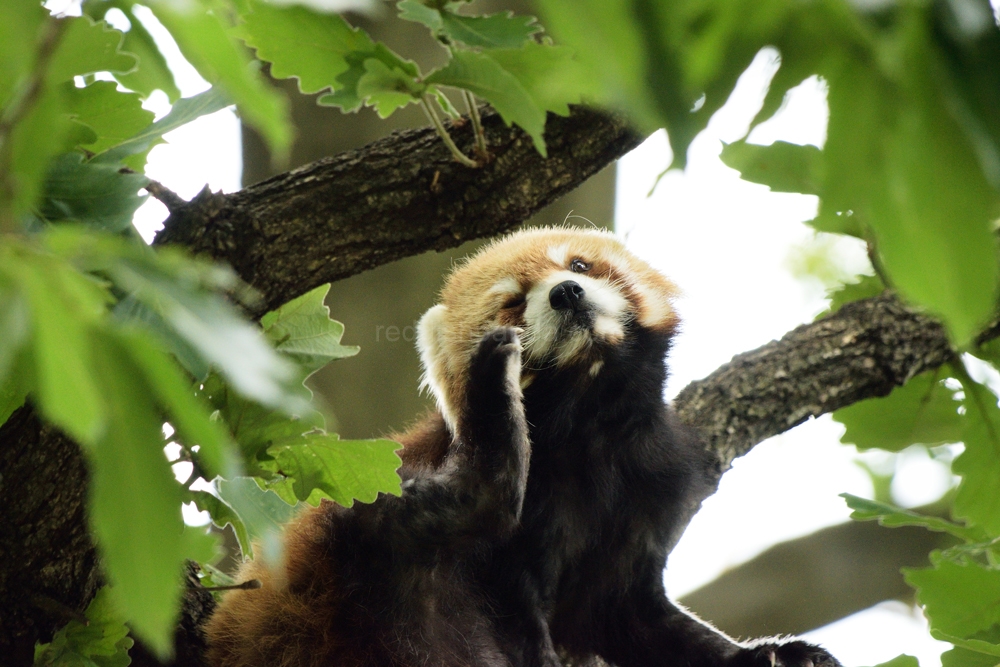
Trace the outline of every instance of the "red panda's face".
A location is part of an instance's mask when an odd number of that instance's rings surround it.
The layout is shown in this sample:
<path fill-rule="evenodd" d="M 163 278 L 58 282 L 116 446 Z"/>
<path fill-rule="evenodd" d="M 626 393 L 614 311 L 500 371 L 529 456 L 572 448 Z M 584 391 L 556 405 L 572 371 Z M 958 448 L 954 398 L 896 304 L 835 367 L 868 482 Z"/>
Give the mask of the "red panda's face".
<path fill-rule="evenodd" d="M 418 343 L 425 370 L 425 384 L 432 389 L 446 418 L 451 422 L 473 351 L 483 334 L 499 325 L 522 328 L 523 360 L 522 382 L 529 382 L 534 373 L 553 367 L 576 367 L 591 375 L 599 374 L 607 348 L 621 343 L 635 326 L 670 333 L 678 322 L 670 301 L 677 290 L 667 279 L 625 249 L 613 235 L 595 230 L 539 229 L 517 232 L 483 249 L 451 274 L 442 292 L 441 303 L 428 311 L 420 321 Z"/>

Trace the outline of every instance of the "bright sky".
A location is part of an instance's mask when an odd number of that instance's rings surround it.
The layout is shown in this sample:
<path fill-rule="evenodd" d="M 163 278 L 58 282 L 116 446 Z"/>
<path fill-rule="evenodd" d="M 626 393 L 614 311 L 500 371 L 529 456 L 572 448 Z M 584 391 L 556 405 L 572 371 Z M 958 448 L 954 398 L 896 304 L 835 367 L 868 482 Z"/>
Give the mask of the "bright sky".
<path fill-rule="evenodd" d="M 703 377 L 738 353 L 753 349 L 812 319 L 826 307 L 822 284 L 793 276 L 794 259 L 804 251 L 829 253 L 849 276 L 867 269 L 864 250 L 849 242 L 816 237 L 803 222 L 816 214 L 815 197 L 772 193 L 765 187 L 744 182 L 718 160 L 721 142 L 741 138 L 761 101 L 764 88 L 775 67 L 774 54 L 764 53 L 745 74 L 732 99 L 691 147 L 687 170 L 667 173 L 651 197 L 646 196 L 671 154 L 664 134 L 659 132 L 619 162 L 616 225 L 632 249 L 672 278 L 684 292 L 677 305 L 684 323 L 671 357 L 672 376 L 667 393 L 671 397 L 692 380 Z M 839 445 L 841 427 L 825 416 L 759 445 L 724 476 L 719 492 L 707 500 L 671 557 L 665 579 L 671 595 L 677 598 L 778 542 L 847 520 L 849 512 L 837 493 L 871 496 L 869 477 L 855 464 L 855 448 Z M 230 109 L 203 118 L 166 136 L 167 143 L 152 149 L 146 174 L 188 199 L 204 187 L 230 192 L 240 188 L 241 159 L 238 119 Z M 808 634 L 810 640 L 825 645 L 848 667 L 875 665 L 905 652 L 919 657 L 922 667 L 939 667 L 939 654 L 950 646 L 930 639 L 921 614 L 900 603 L 886 603 Z M 767 144 L 777 139 L 823 145 L 826 121 L 825 93 L 819 82 L 809 81 L 794 92 L 778 117 L 753 131 L 752 141 Z M 864 457 L 869 464 L 896 467 L 894 496 L 897 503 L 911 507 L 936 499 L 951 481 L 947 469 L 920 452 L 909 452 L 895 460 L 873 454 Z M 181 57 L 174 44 L 150 15 L 141 17 L 161 43 L 185 97 L 209 87 Z M 135 225 L 148 240 L 166 217 L 166 208 L 151 198 L 136 214 Z M 156 93 L 145 105 L 160 116 L 170 108 L 164 95 Z M 185 513 L 190 523 L 202 523 L 196 513 Z M 127 20 L 113 9 L 108 19 Z M 51 0 L 52 8 L 73 0 Z"/>

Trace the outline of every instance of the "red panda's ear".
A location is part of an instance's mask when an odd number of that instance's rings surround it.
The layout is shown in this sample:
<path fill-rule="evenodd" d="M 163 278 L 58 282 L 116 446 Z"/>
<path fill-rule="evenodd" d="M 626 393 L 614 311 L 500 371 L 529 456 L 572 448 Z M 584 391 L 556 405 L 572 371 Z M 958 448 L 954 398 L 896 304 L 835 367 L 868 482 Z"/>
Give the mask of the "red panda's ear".
<path fill-rule="evenodd" d="M 454 434 L 456 427 L 456 409 L 448 390 L 450 385 L 446 366 L 447 350 L 445 341 L 447 329 L 446 317 L 448 312 L 446 306 L 439 304 L 429 309 L 420 319 L 417 329 L 417 345 L 423 367 L 423 375 L 420 388 L 429 389 L 434 396 L 444 419 Z"/>

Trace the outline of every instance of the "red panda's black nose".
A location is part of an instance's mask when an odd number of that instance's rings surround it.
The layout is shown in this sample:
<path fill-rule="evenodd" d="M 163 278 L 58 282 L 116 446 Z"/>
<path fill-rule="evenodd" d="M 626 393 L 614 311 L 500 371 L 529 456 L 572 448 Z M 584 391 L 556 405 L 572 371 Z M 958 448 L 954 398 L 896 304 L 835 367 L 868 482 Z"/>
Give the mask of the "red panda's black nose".
<path fill-rule="evenodd" d="M 568 280 L 553 287 L 549 294 L 549 299 L 551 307 L 556 310 L 569 309 L 576 311 L 580 310 L 580 301 L 584 298 L 585 292 L 581 285 L 574 281 Z"/>

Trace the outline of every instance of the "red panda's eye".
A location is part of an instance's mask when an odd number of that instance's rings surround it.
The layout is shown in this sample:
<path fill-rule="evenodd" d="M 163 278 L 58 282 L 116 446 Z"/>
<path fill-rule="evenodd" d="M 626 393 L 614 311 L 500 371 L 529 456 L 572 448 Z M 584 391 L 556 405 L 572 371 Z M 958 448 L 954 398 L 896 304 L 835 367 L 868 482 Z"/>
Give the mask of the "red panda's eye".
<path fill-rule="evenodd" d="M 589 271 L 591 267 L 591 265 L 581 259 L 577 258 L 571 261 L 570 266 L 570 271 L 578 273 L 583 273 Z"/>
<path fill-rule="evenodd" d="M 503 309 L 507 309 L 519 307 L 525 303 L 525 295 L 513 295 L 506 301 L 504 303 L 502 307 Z"/>

